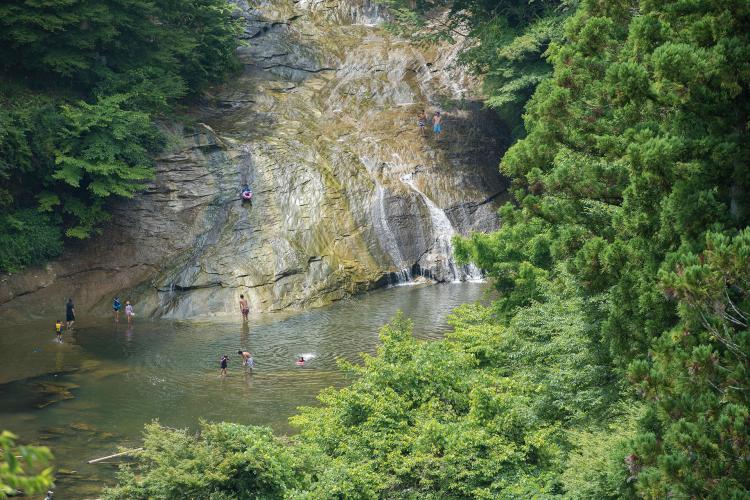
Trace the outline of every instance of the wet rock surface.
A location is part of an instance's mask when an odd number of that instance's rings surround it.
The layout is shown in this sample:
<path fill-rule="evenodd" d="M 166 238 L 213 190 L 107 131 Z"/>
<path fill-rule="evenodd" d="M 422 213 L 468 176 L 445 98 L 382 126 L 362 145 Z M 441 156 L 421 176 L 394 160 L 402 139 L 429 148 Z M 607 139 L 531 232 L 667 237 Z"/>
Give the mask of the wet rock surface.
<path fill-rule="evenodd" d="M 245 294 L 254 312 L 323 305 L 355 293 L 420 274 L 441 282 L 477 277 L 477 270 L 456 266 L 450 255 L 450 238 L 454 235 L 497 228 L 496 210 L 507 188 L 496 168 L 503 145 L 499 126 L 474 93 L 478 83 L 455 66 L 456 47 L 414 47 L 375 26 L 388 16 L 367 1 L 273 0 L 253 6 L 238 0 L 238 14 L 246 20 L 245 45 L 239 50 L 246 69 L 225 85 L 214 89 L 193 112 L 191 123 L 164 125 L 171 146 L 158 159 L 156 180 L 141 196 L 114 207 L 112 223 L 96 239 L 71 247 L 62 258 L 43 268 L 0 278 L 0 314 L 10 318 L 61 311 L 65 297 L 73 297 L 80 313 L 108 314 L 112 295 L 132 299 L 140 316 L 183 318 L 236 312 L 240 293 Z M 444 132 L 437 142 L 428 126 L 423 136 L 415 122 L 421 109 L 444 111 Z M 255 192 L 251 203 L 240 200 L 240 188 L 247 183 Z"/>

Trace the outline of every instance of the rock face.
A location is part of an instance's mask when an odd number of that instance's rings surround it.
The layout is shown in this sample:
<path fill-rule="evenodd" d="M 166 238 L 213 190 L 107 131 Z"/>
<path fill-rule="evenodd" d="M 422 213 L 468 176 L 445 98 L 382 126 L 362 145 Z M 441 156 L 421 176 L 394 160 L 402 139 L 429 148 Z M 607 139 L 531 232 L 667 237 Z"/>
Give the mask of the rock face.
<path fill-rule="evenodd" d="M 454 66 L 456 47 L 414 47 L 377 27 L 386 15 L 368 1 L 301 0 L 265 0 L 251 7 L 244 1 L 237 2 L 238 12 L 246 21 L 245 44 L 239 50 L 246 70 L 212 93 L 192 114 L 193 123 L 164 126 L 171 145 L 157 162 L 157 178 L 145 193 L 114 208 L 113 222 L 98 238 L 69 249 L 62 258 L 44 268 L 1 278 L 0 313 L 9 316 L 60 312 L 65 296 L 76 299 L 78 310 L 106 314 L 113 294 L 133 300 L 140 315 L 181 318 L 235 312 L 240 293 L 246 294 L 253 312 L 322 305 L 354 293 L 420 274 L 441 282 L 476 278 L 477 270 L 459 267 L 451 260 L 450 236 L 497 228 L 496 210 L 506 187 L 496 168 L 501 150 L 499 126 L 474 93 L 477 83 Z M 444 134 L 436 141 L 428 125 L 423 137 L 415 122 L 421 109 L 444 111 Z M 240 200 L 240 187 L 248 183 L 255 193 L 251 204 Z"/>

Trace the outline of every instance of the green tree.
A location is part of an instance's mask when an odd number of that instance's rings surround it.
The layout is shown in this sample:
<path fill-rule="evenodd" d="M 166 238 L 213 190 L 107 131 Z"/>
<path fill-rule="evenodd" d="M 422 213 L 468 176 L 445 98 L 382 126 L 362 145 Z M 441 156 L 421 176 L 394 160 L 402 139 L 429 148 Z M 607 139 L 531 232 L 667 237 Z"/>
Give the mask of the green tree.
<path fill-rule="evenodd" d="M 153 81 L 157 75 L 183 80 L 183 91 L 197 92 L 213 81 L 219 80 L 237 67 L 234 51 L 239 27 L 238 21 L 232 19 L 230 5 L 224 0 L 172 0 L 166 1 L 144 0 L 52 0 L 41 2 L 10 0 L 0 5 L 0 44 L 3 48 L 0 70 L 7 75 L 21 74 L 33 79 L 37 87 L 69 87 L 76 91 L 87 91 L 95 87 L 103 80 L 125 78 L 147 75 Z"/>
<path fill-rule="evenodd" d="M 52 468 L 43 468 L 52 458 L 51 452 L 45 447 L 22 446 L 16 444 L 17 436 L 7 431 L 1 431 L 0 436 L 0 498 L 6 498 L 10 496 L 16 496 L 19 491 L 25 494 L 36 494 L 44 492 L 53 485 Z"/>
<path fill-rule="evenodd" d="M 566 431 L 607 413 L 611 401 L 619 399 L 619 390 L 591 341 L 580 308 L 583 302 L 572 296 L 568 300 L 553 296 L 546 303 L 532 303 L 506 327 L 499 323 L 493 309 L 477 305 L 460 307 L 450 320 L 454 330 L 445 341 L 420 342 L 411 337 L 411 322 L 399 315 L 381 331 L 382 344 L 375 357 L 365 356 L 364 367 L 349 366 L 356 378 L 350 388 L 324 391 L 320 397 L 322 407 L 306 408 L 291 421 L 300 428 L 302 444 L 313 448 L 326 471 L 312 487 L 323 499 L 327 490 L 357 492 L 351 497 L 406 498 L 523 497 L 561 492 L 560 476 L 569 447 Z"/>
<path fill-rule="evenodd" d="M 545 53 L 551 42 L 562 40 L 564 22 L 576 3 L 565 0 L 419 0 L 415 2 L 408 0 L 379 0 L 388 6 L 395 19 L 391 29 L 416 41 L 445 41 L 452 43 L 467 40 L 466 45 L 460 56 L 460 61 L 483 78 L 487 105 L 497 110 L 502 120 L 511 132 L 512 140 L 525 135 L 522 118 L 523 108 L 538 84 L 551 74 L 551 65 L 546 61 Z"/>
<path fill-rule="evenodd" d="M 104 200 L 113 195 L 130 198 L 144 186 L 144 182 L 153 179 L 153 171 L 151 154 L 159 149 L 161 137 L 151 123 L 149 114 L 123 109 L 123 104 L 127 99 L 126 95 L 118 94 L 113 96 L 98 99 L 94 105 L 80 102 L 75 105 L 63 105 L 60 110 L 64 121 L 56 140 L 55 158 L 56 168 L 51 178 L 67 185 L 69 189 L 60 189 L 60 183 L 55 183 L 54 189 L 41 192 L 38 196 L 43 210 L 47 210 L 61 204 L 64 213 L 75 218 L 75 224 L 66 231 L 68 237 L 87 238 L 108 215 L 104 209 Z"/>
<path fill-rule="evenodd" d="M 105 490 L 103 497 L 110 500 L 199 498 L 228 499 L 283 498 L 288 491 L 302 483 L 305 477 L 299 473 L 305 457 L 287 447 L 266 428 L 250 427 L 230 423 L 212 424 L 202 422 L 200 432 L 194 436 L 186 430 L 167 429 L 154 422 L 146 426 L 143 451 L 138 454 L 135 468 L 129 465 L 122 466 L 118 478 L 118 486 Z"/>
<path fill-rule="evenodd" d="M 500 498 L 563 494 L 562 474 L 569 465 L 567 457 L 580 439 L 576 432 L 622 412 L 612 406 L 620 397 L 621 386 L 614 378 L 582 315 L 583 301 L 571 290 L 564 297 L 550 296 L 527 307 L 505 327 L 499 323 L 494 308 L 477 305 L 464 305 L 450 319 L 453 331 L 446 340 L 424 342 L 412 338 L 412 323 L 401 314 L 381 329 L 377 356 L 364 356 L 364 366 L 342 363 L 354 380 L 349 388 L 324 390 L 319 397 L 322 406 L 304 408 L 291 422 L 301 431 L 293 440 L 280 441 L 267 430 L 230 424 L 201 424 L 200 437 L 152 424 L 147 426 L 143 453 L 138 455 L 136 467 L 124 466 L 117 486 L 104 494 L 108 499 L 131 498 Z M 616 481 L 605 464 L 600 468 L 605 490 Z M 622 477 L 620 491 L 629 491 Z M 563 281 L 555 289 L 568 289 Z"/>
<path fill-rule="evenodd" d="M 747 367 L 746 228 L 748 224 L 749 148 L 747 121 L 750 50 L 748 5 L 741 4 L 666 2 L 596 1 L 585 1 L 566 25 L 565 40 L 547 50 L 554 68 L 551 78 L 542 82 L 528 105 L 525 120 L 528 136 L 511 147 L 502 160 L 502 170 L 511 177 L 515 204 L 504 209 L 504 226 L 497 235 L 476 236 L 458 243 L 459 256 L 479 263 L 498 279 L 505 314 L 514 318 L 526 312 L 519 308 L 562 273 L 571 273 L 584 301 L 582 311 L 594 328 L 591 336 L 609 348 L 614 365 L 634 383 L 647 407 L 629 448 L 627 474 L 641 496 L 653 497 L 741 497 L 749 491 L 747 468 Z M 538 259 L 533 242 L 539 242 L 551 260 Z"/>
<path fill-rule="evenodd" d="M 629 375 L 650 406 L 631 458 L 643 494 L 647 496 L 709 496 L 715 498 L 731 498 L 747 495 L 750 490 L 750 443 L 747 424 L 750 418 L 750 285 L 750 228 L 733 236 L 711 232 L 707 233 L 704 250 L 697 253 L 685 247 L 670 255 L 660 275 L 661 285 L 678 303 L 680 321 L 653 343 L 652 356 L 631 363 Z"/>
<path fill-rule="evenodd" d="M 0 209 L 0 238 L 7 245 L 0 255 L 0 271 L 16 270 L 60 254 L 63 238 L 85 238 L 96 233 L 109 217 L 109 205 L 112 198 L 134 196 L 153 176 L 153 157 L 163 143 L 154 121 L 166 118 L 179 100 L 196 96 L 211 83 L 219 81 L 240 67 L 235 52 L 241 27 L 226 0 L 104 0 L 55 0 L 43 1 L 11 0 L 0 4 Z"/>

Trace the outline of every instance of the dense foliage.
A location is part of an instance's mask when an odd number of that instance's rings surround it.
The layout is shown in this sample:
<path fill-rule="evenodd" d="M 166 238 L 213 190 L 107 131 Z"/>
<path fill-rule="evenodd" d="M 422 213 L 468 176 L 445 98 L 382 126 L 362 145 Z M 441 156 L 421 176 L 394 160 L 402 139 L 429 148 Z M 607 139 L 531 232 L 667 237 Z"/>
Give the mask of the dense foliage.
<path fill-rule="evenodd" d="M 364 366 L 345 365 L 357 379 L 349 388 L 321 393 L 322 407 L 306 408 L 292 421 L 301 431 L 294 441 L 284 444 L 264 429 L 227 424 L 203 424 L 199 438 L 154 424 L 147 427 L 145 449 L 135 470 L 125 467 L 118 486 L 107 493 L 105 498 L 467 498 L 528 497 L 538 493 L 554 494 L 563 492 L 562 473 L 567 470 L 572 485 L 590 474 L 571 467 L 567 460 L 568 450 L 588 437 L 571 431 L 584 428 L 598 430 L 596 422 L 618 413 L 612 409 L 622 390 L 588 335 L 591 326 L 583 320 L 582 301 L 572 293 L 532 305 L 506 326 L 500 325 L 493 308 L 467 304 L 452 316 L 454 331 L 447 340 L 423 343 L 412 338 L 411 323 L 401 315 L 383 329 L 377 357 L 366 356 Z M 600 463 L 602 483 L 625 475 L 625 449 L 620 446 L 620 456 Z M 628 488 L 623 480 L 612 489 L 615 495 Z"/>
<path fill-rule="evenodd" d="M 649 497 L 729 497 L 748 494 L 750 488 L 748 355 L 750 351 L 748 278 L 749 258 L 748 84 L 750 80 L 750 11 L 744 3 L 730 8 L 719 2 L 664 2 L 586 1 L 567 25 L 566 42 L 550 49 L 554 75 L 540 85 L 526 112 L 528 137 L 514 145 L 504 157 L 501 169 L 512 178 L 516 205 L 503 210 L 505 226 L 497 235 L 477 235 L 460 246 L 460 253 L 490 271 L 503 295 L 502 307 L 509 317 L 520 313 L 514 308 L 539 298 L 539 284 L 565 270 L 581 288 L 588 320 L 596 327 L 595 338 L 609 347 L 613 365 L 621 368 L 647 406 L 628 454 L 629 474 L 639 494 Z"/>
<path fill-rule="evenodd" d="M 0 436 L 0 499 L 4 499 L 10 496 L 16 497 L 21 491 L 24 495 L 44 493 L 53 485 L 52 467 L 45 467 L 52 458 L 50 451 L 45 447 L 24 446 L 15 444 L 18 437 L 8 431 L 1 431 Z"/>
<path fill-rule="evenodd" d="M 243 491 L 245 497 L 330 498 L 515 498 L 546 497 L 599 498 L 747 498 L 750 494 L 750 170 L 749 161 L 750 7 L 743 2 L 619 0 L 584 0 L 566 23 L 564 35 L 546 50 L 553 72 L 537 86 L 524 114 L 527 135 L 508 150 L 500 166 L 512 180 L 513 202 L 502 209 L 502 229 L 456 241 L 458 258 L 479 264 L 491 278 L 500 297 L 489 306 L 463 306 L 452 317 L 453 332 L 440 342 L 417 342 L 411 336 L 409 322 L 400 316 L 383 329 L 377 357 L 365 357 L 364 366 L 347 366 L 355 380 L 348 389 L 324 391 L 319 408 L 305 408 L 293 421 L 301 434 L 283 445 L 256 428 L 232 428 L 274 454 L 262 463 L 266 470 L 288 464 L 278 482 Z M 140 463 L 136 474 L 125 473 L 121 487 L 139 491 L 179 463 L 202 475 L 215 465 L 195 452 L 222 441 L 210 434 L 188 444 L 190 464 L 166 461 L 161 467 Z M 146 438 L 154 450 L 184 434 L 151 427 Z M 258 461 L 250 455 L 232 463 L 232 472 L 256 478 Z M 210 490 L 216 498 L 235 493 L 231 472 Z M 453 15 L 471 16 L 472 6 L 513 4 L 455 3 Z M 410 20 L 434 4 L 418 2 L 402 16 Z"/>
<path fill-rule="evenodd" d="M 131 197 L 153 177 L 153 156 L 163 143 L 153 121 L 173 107 L 180 99 L 192 96 L 237 68 L 235 49 L 239 26 L 225 0 L 177 0 L 165 2 L 153 0 L 56 0 L 46 1 L 10 0 L 0 4 L 0 221 L 0 243 L 0 270 L 15 270 L 58 254 L 65 237 L 85 238 L 96 232 L 108 216 L 107 203 L 114 196 Z"/>
<path fill-rule="evenodd" d="M 391 27 L 402 35 L 407 35 L 416 41 L 445 41 L 463 44 L 459 60 L 475 73 L 482 75 L 488 105 L 497 110 L 513 138 L 522 137 L 525 133 L 522 118 L 523 108 L 539 83 L 551 74 L 551 66 L 543 55 L 551 42 L 562 40 L 564 21 L 569 15 L 575 2 L 568 0 L 416 0 L 378 0 L 388 6 L 394 17 Z"/>
<path fill-rule="evenodd" d="M 267 429 L 228 423 L 210 424 L 202 422 L 200 434 L 195 436 L 184 430 L 174 430 L 162 427 L 157 423 L 147 424 L 144 451 L 139 454 L 138 475 L 125 466 L 119 473 L 119 486 L 105 492 L 105 498 L 126 500 L 137 499 L 170 499 L 187 498 L 220 500 L 260 498 L 281 498 L 304 480 L 304 456 L 289 449 Z"/>

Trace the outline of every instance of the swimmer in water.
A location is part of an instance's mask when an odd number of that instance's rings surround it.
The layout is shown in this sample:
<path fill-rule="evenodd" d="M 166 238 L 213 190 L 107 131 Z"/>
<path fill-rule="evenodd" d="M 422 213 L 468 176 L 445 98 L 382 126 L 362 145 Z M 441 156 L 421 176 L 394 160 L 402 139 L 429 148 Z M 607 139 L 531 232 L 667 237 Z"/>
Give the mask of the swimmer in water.
<path fill-rule="evenodd" d="M 300 356 L 299 356 L 296 362 L 296 365 L 299 366 L 304 366 L 305 361 L 304 357 Z"/>

